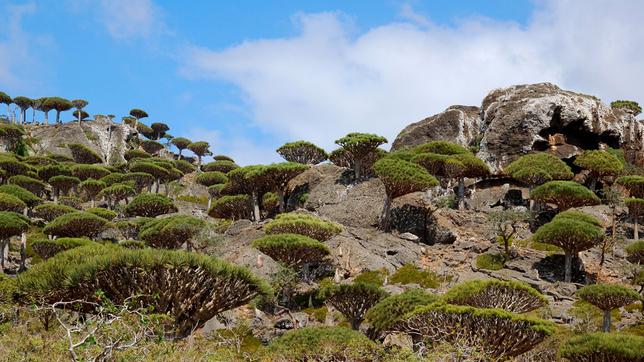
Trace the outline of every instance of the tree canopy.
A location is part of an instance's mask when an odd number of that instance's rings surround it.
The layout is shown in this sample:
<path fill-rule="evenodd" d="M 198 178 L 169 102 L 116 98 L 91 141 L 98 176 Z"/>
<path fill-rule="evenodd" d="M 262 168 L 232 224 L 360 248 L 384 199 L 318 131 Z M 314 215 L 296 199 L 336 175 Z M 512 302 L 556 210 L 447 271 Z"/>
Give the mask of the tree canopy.
<path fill-rule="evenodd" d="M 254 241 L 252 245 L 263 253 L 269 256 L 273 259 L 289 267 L 295 268 L 299 268 L 306 264 L 321 262 L 329 253 L 328 247 L 316 240 L 302 235 L 294 234 L 276 234 L 265 236 Z"/>
<path fill-rule="evenodd" d="M 296 141 L 294 142 L 290 142 L 283 145 L 276 150 L 286 161 L 313 165 L 321 163 L 327 159 L 327 154 L 323 149 L 307 141 Z"/>

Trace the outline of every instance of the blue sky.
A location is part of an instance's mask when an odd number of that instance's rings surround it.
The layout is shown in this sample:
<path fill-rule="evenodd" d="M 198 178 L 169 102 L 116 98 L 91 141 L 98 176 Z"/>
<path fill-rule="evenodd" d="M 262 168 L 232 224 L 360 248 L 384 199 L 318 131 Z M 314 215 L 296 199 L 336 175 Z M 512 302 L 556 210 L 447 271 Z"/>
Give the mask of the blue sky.
<path fill-rule="evenodd" d="M 635 26 L 644 14 L 642 2 L 624 1 L 620 12 L 600 1 L 389 1 L 196 1 L 192 2 L 139 0 L 0 1 L 0 89 L 14 96 L 84 98 L 90 102 L 87 112 L 123 116 L 134 106 L 150 113 L 147 123 L 157 121 L 169 123 L 173 135 L 211 142 L 213 152 L 230 154 L 243 164 L 278 161 L 274 149 L 287 140 L 310 139 L 331 151 L 333 140 L 350 131 L 377 132 L 392 139 L 405 125 L 437 112 L 452 104 L 478 104 L 490 89 L 517 83 L 548 81 L 605 98 L 625 97 L 634 99 L 642 95 L 641 84 L 631 85 L 641 72 L 642 31 Z"/>

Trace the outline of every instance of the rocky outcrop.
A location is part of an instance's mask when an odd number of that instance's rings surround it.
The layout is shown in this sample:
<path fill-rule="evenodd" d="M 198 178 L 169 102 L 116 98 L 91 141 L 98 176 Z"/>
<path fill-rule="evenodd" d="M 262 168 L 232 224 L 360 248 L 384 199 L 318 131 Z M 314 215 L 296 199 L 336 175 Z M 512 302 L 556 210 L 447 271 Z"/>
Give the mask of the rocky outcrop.
<path fill-rule="evenodd" d="M 422 144 L 434 140 L 445 140 L 455 142 L 467 147 L 474 144 L 479 136 L 480 123 L 479 108 L 474 106 L 466 106 L 456 105 L 448 108 L 443 112 L 409 125 L 400 132 L 393 143 L 392 150 L 398 150 Z"/>
<path fill-rule="evenodd" d="M 79 143 L 88 146 L 98 154 L 109 164 L 117 164 L 121 162 L 126 162 L 123 156 L 128 147 L 128 140 L 132 138 L 135 134 L 135 130 L 127 125 L 121 124 L 114 124 L 110 127 L 108 121 L 91 121 L 81 123 L 80 125 L 76 122 L 72 122 L 59 125 L 46 125 L 26 126 L 27 137 L 32 139 L 32 147 L 37 154 L 46 154 L 50 153 L 71 156 L 69 149 L 65 146 L 66 144 Z"/>

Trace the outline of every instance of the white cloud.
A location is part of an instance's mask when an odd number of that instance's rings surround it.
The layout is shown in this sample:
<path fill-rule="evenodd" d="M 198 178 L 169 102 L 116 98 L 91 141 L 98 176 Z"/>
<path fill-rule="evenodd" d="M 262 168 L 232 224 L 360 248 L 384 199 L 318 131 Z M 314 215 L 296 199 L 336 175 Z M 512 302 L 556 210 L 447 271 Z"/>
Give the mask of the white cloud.
<path fill-rule="evenodd" d="M 154 4 L 152 0 L 99 0 L 98 16 L 108 32 L 113 38 L 121 40 L 127 40 L 139 38 L 145 39 L 162 32 L 166 29 L 162 19 L 162 12 L 160 8 Z"/>
<path fill-rule="evenodd" d="M 644 99 L 644 89 L 639 80 L 644 79 L 644 34 L 638 25 L 644 16 L 644 2 L 635 0 L 616 3 L 603 1 L 552 1 L 540 2 L 529 24 L 525 26 L 481 18 L 461 19 L 456 27 L 441 27 L 404 6 L 399 15 L 405 20 L 376 27 L 354 36 L 353 25 L 338 13 L 300 14 L 294 18 L 300 34 L 286 38 L 250 40 L 222 50 L 195 47 L 187 51 L 181 71 L 185 76 L 228 81 L 241 89 L 252 112 L 252 120 L 258 127 L 292 139 L 306 138 L 330 149 L 335 139 L 351 131 L 373 132 L 387 136 L 391 141 L 405 125 L 440 111 L 452 104 L 478 105 L 490 89 L 513 84 L 550 81 L 570 89 L 593 93 L 609 101 L 615 98 Z"/>

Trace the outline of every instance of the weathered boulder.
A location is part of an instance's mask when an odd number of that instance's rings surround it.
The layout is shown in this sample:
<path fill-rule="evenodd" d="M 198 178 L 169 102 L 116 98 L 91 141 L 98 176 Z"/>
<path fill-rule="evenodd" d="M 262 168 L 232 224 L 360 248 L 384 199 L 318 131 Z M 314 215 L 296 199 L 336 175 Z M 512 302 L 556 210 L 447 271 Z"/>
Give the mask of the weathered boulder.
<path fill-rule="evenodd" d="M 134 129 L 127 125 L 113 123 L 110 128 L 109 121 L 89 121 L 79 124 L 75 122 L 66 123 L 59 125 L 43 125 L 27 126 L 26 129 L 27 136 L 35 140 L 32 147 L 37 154 L 45 154 L 50 153 L 71 156 L 71 152 L 66 146 L 66 144 L 78 143 L 89 147 L 95 151 L 105 161 L 109 164 L 117 164 L 125 161 L 123 156 L 128 147 L 128 141 L 137 133 Z"/>
<path fill-rule="evenodd" d="M 392 146 L 392 150 L 398 150 L 418 145 L 434 140 L 445 140 L 455 142 L 467 147 L 473 144 L 476 140 L 480 133 L 480 125 L 479 108 L 474 106 L 468 106 L 456 105 L 448 108 L 443 112 L 409 125 L 400 132 L 394 141 Z"/>
<path fill-rule="evenodd" d="M 614 110 L 604 104 L 597 97 L 560 89 L 555 85 L 548 83 L 518 85 L 494 90 L 487 95 L 482 102 L 481 113 L 483 136 L 477 156 L 481 158 L 496 171 L 522 155 L 534 151 L 551 151 L 563 157 L 571 157 L 586 149 L 598 149 L 603 146 L 618 148 L 623 147 L 628 150 L 628 155 L 633 159 L 637 152 L 644 152 L 644 128 L 641 122 L 635 120 L 633 115 L 618 109 Z"/>

